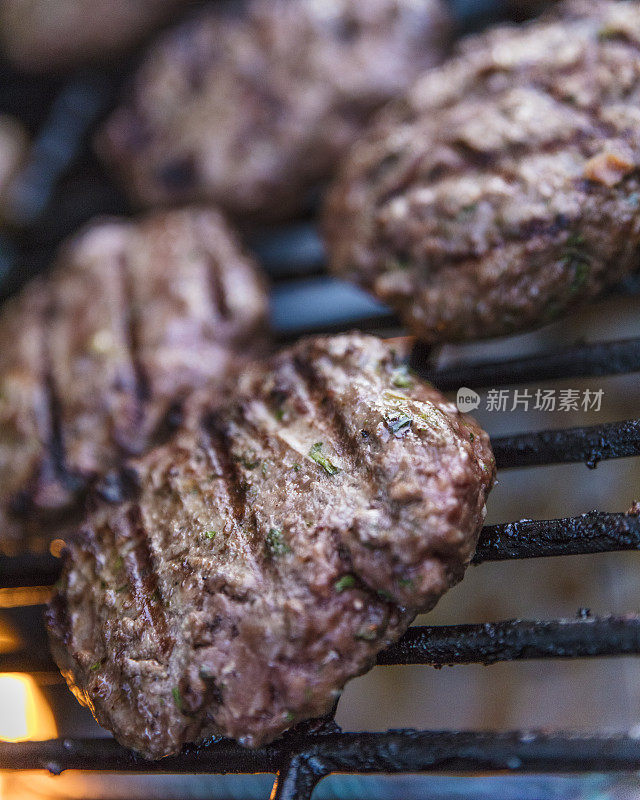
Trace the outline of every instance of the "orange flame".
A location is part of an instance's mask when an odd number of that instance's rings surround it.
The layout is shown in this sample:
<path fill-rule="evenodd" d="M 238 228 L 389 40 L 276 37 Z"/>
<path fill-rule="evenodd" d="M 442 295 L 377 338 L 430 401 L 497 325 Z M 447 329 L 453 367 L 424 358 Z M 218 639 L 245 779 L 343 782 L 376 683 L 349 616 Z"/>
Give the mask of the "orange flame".
<path fill-rule="evenodd" d="M 33 678 L 29 675 L 17 673 L 0 674 L 0 741 L 17 742 L 31 740 L 44 740 L 56 737 L 57 729 L 54 717 L 48 702 Z"/>

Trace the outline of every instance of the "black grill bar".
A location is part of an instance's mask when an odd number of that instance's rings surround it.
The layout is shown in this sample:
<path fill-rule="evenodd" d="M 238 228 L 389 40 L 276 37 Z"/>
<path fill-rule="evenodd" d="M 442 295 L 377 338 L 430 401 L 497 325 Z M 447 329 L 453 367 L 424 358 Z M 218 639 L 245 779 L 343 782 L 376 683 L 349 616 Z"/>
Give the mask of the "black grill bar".
<path fill-rule="evenodd" d="M 447 626 L 424 626 L 410 628 L 400 641 L 378 655 L 378 665 L 423 665 L 437 667 L 470 664 L 489 664 L 520 660 L 571 658 L 632 655 L 640 653 L 640 618 L 636 615 L 595 617 L 585 616 L 584 618 L 543 621 L 513 620 L 493 623 Z M 0 672 L 31 672 L 47 674 L 59 674 L 55 664 L 46 652 L 36 654 L 26 651 L 0 655 Z"/>
<path fill-rule="evenodd" d="M 479 663 L 487 665 L 505 661 L 631 655 L 640 653 L 640 618 L 634 615 L 619 617 L 587 617 L 575 620 L 530 621 L 518 620 L 483 624 L 410 628 L 400 641 L 380 654 L 377 660 L 378 665 L 419 665 L 442 666 Z"/>
<path fill-rule="evenodd" d="M 640 371 L 640 338 L 619 341 L 581 344 L 553 352 L 495 362 L 475 362 L 433 369 L 424 366 L 429 363 L 431 349 L 422 345 L 417 344 L 411 356 L 410 364 L 415 371 L 443 391 L 454 391 L 463 386 L 471 388 L 492 387 L 558 379 L 609 376 Z"/>
<path fill-rule="evenodd" d="M 478 564 L 488 561 L 492 561 L 624 551 L 640 549 L 640 516 L 621 513 L 606 513 L 594 511 L 580 516 L 551 520 L 527 520 L 483 527 L 473 563 Z M 11 558 L 0 555 L 0 588 L 11 588 L 52 585 L 58 579 L 60 572 L 60 560 L 49 555 L 23 555 Z"/>
<path fill-rule="evenodd" d="M 43 742 L 0 743 L 0 769 L 34 770 L 44 769 L 57 774 L 69 769 L 134 773 L 227 774 L 278 772 L 295 758 L 306 761 L 321 777 L 334 772 L 354 773 L 399 772 L 547 772 L 561 773 L 634 771 L 640 769 L 640 740 L 630 735 L 590 736 L 568 733 L 515 732 L 511 733 L 393 730 L 382 733 L 322 733 L 299 735 L 293 733 L 270 746 L 254 750 L 245 749 L 226 740 L 218 740 L 206 746 L 188 748 L 179 755 L 152 762 L 141 758 L 109 738 L 52 740 Z"/>
<path fill-rule="evenodd" d="M 500 469 L 567 463 L 583 462 L 590 468 L 595 468 L 600 461 L 640 455 L 640 420 L 635 419 L 620 422 L 606 423 L 599 425 L 528 433 L 492 438 L 492 443 L 497 465 Z"/>
<path fill-rule="evenodd" d="M 640 516 L 627 514 L 613 514 L 595 511 L 575 517 L 551 520 L 523 520 L 505 524 L 484 526 L 473 561 L 474 565 L 488 561 L 590 554 L 640 549 Z"/>
<path fill-rule="evenodd" d="M 378 332 L 382 329 L 402 329 L 401 320 L 387 307 L 382 305 L 363 290 L 357 290 L 351 285 L 351 297 L 343 297 L 338 304 L 334 301 L 339 287 L 350 286 L 343 281 L 322 274 L 302 280 L 276 284 L 271 291 L 272 309 L 271 323 L 279 343 L 287 343 L 308 335 L 328 334 L 350 330 L 360 330 L 364 332 Z M 637 288 L 634 283 L 625 291 L 633 296 L 637 295 Z M 300 308 L 309 309 L 305 315 L 300 315 Z M 585 365 L 584 375 L 589 375 L 588 369 Z M 425 369 L 417 363 L 416 370 Z"/>
<path fill-rule="evenodd" d="M 310 800 L 316 786 L 327 774 L 323 765 L 317 758 L 303 755 L 294 755 L 291 759 L 277 774 L 270 800 Z"/>
<path fill-rule="evenodd" d="M 28 672 L 37 678 L 38 674 L 54 675 L 59 674 L 57 666 L 49 654 L 48 650 L 39 650 L 37 653 L 30 650 L 18 650 L 0 654 L 0 673 L 17 672 L 23 673 Z"/>
<path fill-rule="evenodd" d="M 60 560 L 47 553 L 43 554 L 28 553 L 10 557 L 0 555 L 0 588 L 15 588 L 37 586 L 52 586 L 60 577 L 61 564 Z"/>

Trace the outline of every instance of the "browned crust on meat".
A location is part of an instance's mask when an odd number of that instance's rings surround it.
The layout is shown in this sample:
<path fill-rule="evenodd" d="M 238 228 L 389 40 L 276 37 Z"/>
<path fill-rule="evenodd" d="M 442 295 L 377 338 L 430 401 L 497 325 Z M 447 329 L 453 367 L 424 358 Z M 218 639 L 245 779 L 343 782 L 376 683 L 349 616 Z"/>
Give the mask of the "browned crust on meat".
<path fill-rule="evenodd" d="M 213 733 L 232 737 L 249 747 L 268 742 L 297 722 L 329 712 L 346 681 L 371 667 L 378 652 L 400 636 L 417 612 L 431 608 L 443 592 L 461 578 L 474 550 L 496 470 L 487 434 L 429 386 L 398 371 L 398 358 L 391 347 L 372 337 L 354 334 L 306 340 L 242 375 L 232 401 L 206 412 L 198 429 L 184 432 L 137 463 L 140 497 L 116 509 L 99 509 L 71 543 L 64 575 L 47 617 L 54 654 L 67 679 L 105 727 L 125 744 L 154 759 L 179 750 L 182 745 Z"/>
<path fill-rule="evenodd" d="M 328 199 L 325 224 L 333 272 L 359 282 L 397 310 L 408 327 L 428 343 L 498 335 L 542 324 L 586 301 L 636 267 L 640 237 L 639 197 L 640 131 L 637 99 L 640 94 L 640 3 L 570 1 L 559 5 L 557 12 L 527 26 L 498 28 L 468 41 L 451 61 L 428 72 L 404 99 L 383 112 L 365 140 L 355 147 Z"/>
<path fill-rule="evenodd" d="M 424 69 L 440 60 L 451 38 L 451 22 L 443 0 L 327 0 L 249 0 L 233 15 L 211 5 L 193 20 L 169 33 L 150 51 L 135 80 L 129 99 L 109 120 L 98 143 L 98 151 L 121 173 L 125 188 L 143 205 L 210 200 L 236 214 L 275 219 L 289 216 L 309 206 L 311 190 L 333 173 L 336 160 L 354 141 L 373 112 L 408 86 Z"/>
<path fill-rule="evenodd" d="M 70 525 L 88 488 L 121 466 L 124 458 L 145 451 L 164 431 L 168 417 L 194 389 L 215 388 L 243 359 L 266 347 L 266 293 L 261 277 L 216 212 L 193 209 L 152 215 L 140 222 L 106 221 L 91 226 L 65 246 L 49 278 L 30 285 L 4 309 L 0 320 L 0 546 L 7 551 L 45 545 Z"/>

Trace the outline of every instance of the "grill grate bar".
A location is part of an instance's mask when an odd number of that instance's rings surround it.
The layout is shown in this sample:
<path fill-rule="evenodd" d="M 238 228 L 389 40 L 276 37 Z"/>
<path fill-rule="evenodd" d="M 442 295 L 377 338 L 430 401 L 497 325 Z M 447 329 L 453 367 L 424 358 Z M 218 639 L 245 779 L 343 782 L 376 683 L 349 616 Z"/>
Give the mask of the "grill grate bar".
<path fill-rule="evenodd" d="M 606 423 L 600 425 L 551 430 L 497 437 L 491 439 L 497 465 L 500 469 L 583 462 L 591 469 L 595 468 L 600 461 L 640 455 L 640 419 Z"/>
<path fill-rule="evenodd" d="M 294 755 L 277 774 L 270 800 L 310 800 L 316 786 L 327 774 L 322 764 L 317 759 L 304 756 Z"/>
<path fill-rule="evenodd" d="M 60 682 L 62 682 L 62 678 L 55 663 L 45 648 L 36 652 L 26 650 L 17 650 L 0 654 L 0 673 L 5 673 L 28 672 L 37 679 L 39 676 L 46 675 L 47 676 L 56 675 L 60 677 Z"/>
<path fill-rule="evenodd" d="M 506 661 L 631 655 L 640 653 L 640 617 L 633 615 L 618 617 L 586 617 L 575 620 L 528 621 L 520 620 L 469 625 L 415 627 L 410 629 L 400 641 L 380 654 L 377 660 L 378 665 L 419 665 L 442 666 L 480 663 L 486 665 Z"/>
<path fill-rule="evenodd" d="M 16 588 L 38 586 L 52 586 L 60 576 L 61 564 L 60 560 L 48 554 L 35 554 L 29 553 L 11 557 L 0 556 L 0 588 Z"/>
<path fill-rule="evenodd" d="M 640 549 L 640 516 L 636 514 L 594 512 L 578 516 L 552 520 L 526 520 L 483 527 L 473 562 L 479 564 L 490 561 L 600 553 Z M 61 565 L 60 560 L 48 554 L 34 554 L 12 557 L 0 556 L 0 588 L 11 588 L 52 585 L 59 577 Z"/>
<path fill-rule="evenodd" d="M 615 514 L 594 511 L 580 516 L 551 520 L 526 520 L 484 527 L 473 560 L 475 564 L 491 561 L 573 555 L 579 555 L 640 549 L 640 515 L 620 513 Z"/>
<path fill-rule="evenodd" d="M 322 274 L 318 276 L 283 282 L 275 285 L 271 293 L 272 312 L 271 323 L 278 342 L 283 344 L 294 341 L 304 336 L 335 333 L 354 329 L 373 333 L 385 329 L 403 329 L 401 321 L 392 311 L 363 290 L 342 280 Z M 420 361 L 429 350 L 425 347 L 414 357 L 417 363 L 414 368 L 425 370 Z M 585 377 L 590 373 L 586 353 L 583 361 Z M 637 286 L 633 292 L 630 286 L 627 292 L 633 296 L 638 294 Z M 602 374 L 613 374 L 601 366 Z M 600 355 L 602 365 L 604 356 Z"/>
<path fill-rule="evenodd" d="M 583 658 L 640 654 L 640 617 L 636 615 L 593 617 L 586 615 L 582 618 L 541 621 L 515 620 L 491 623 L 444 626 L 417 626 L 409 629 L 402 639 L 378 655 L 377 665 L 423 665 L 436 667 L 471 664 L 491 664 L 518 660 Z M 53 673 L 62 680 L 55 664 L 45 651 L 37 655 L 29 651 L 22 651 L 0 655 L 0 672 L 35 672 L 49 676 Z"/>
<path fill-rule="evenodd" d="M 218 740 L 206 746 L 188 748 L 180 755 L 153 762 L 147 761 L 108 738 L 51 740 L 42 742 L 0 743 L 0 769 L 26 770 L 45 769 L 57 774 L 69 769 L 149 773 L 202 774 L 279 772 L 295 759 L 309 763 L 320 777 L 336 772 L 354 773 L 443 772 L 549 772 L 560 773 L 634 771 L 640 769 L 640 739 L 627 735 L 589 736 L 567 733 L 554 734 L 515 732 L 509 733 L 394 730 L 382 733 L 341 733 L 292 734 L 269 746 L 255 750 L 245 749 L 227 740 Z"/>
<path fill-rule="evenodd" d="M 472 362 L 440 368 L 425 367 L 429 362 L 431 349 L 418 343 L 411 354 L 410 364 L 415 371 L 443 391 L 454 391 L 463 386 L 471 388 L 492 387 L 558 379 L 610 376 L 640 371 L 640 338 L 626 340 L 583 344 L 531 356 L 493 362 Z"/>

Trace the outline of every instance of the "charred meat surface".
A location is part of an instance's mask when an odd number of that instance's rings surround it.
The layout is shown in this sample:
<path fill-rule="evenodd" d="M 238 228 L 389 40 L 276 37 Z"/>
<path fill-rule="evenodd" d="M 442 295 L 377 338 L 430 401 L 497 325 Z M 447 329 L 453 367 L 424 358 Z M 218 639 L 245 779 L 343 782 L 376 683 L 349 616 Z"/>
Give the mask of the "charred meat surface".
<path fill-rule="evenodd" d="M 38 71 L 67 67 L 81 61 L 103 57 L 134 44 L 159 24 L 168 18 L 179 5 L 184 5 L 189 0 L 0 0 L 0 40 L 7 55 L 21 68 Z"/>
<path fill-rule="evenodd" d="M 112 116 L 99 140 L 98 149 L 122 175 L 124 187 L 144 205 L 182 201 L 212 201 L 235 214 L 249 214 L 256 218 L 283 218 L 308 208 L 311 192 L 332 173 L 337 158 L 352 144 L 373 112 L 412 83 L 424 69 L 440 60 L 451 39 L 451 23 L 442 0 L 327 0 L 249 0 L 232 8 L 212 4 L 200 15 L 170 32 L 150 51 L 137 76 L 128 102 Z"/>
<path fill-rule="evenodd" d="M 325 228 L 333 271 L 364 286 L 394 308 L 414 334 L 431 343 L 499 335 L 543 324 L 592 297 L 637 267 L 640 238 L 640 116 L 640 2 L 582 2 L 560 3 L 556 11 L 529 25 L 501 27 L 469 40 L 448 63 L 427 72 L 404 98 L 383 111 L 367 135 L 348 156 L 326 205 Z"/>
<path fill-rule="evenodd" d="M 20 295 L 8 302 L 0 316 L 0 548 L 8 552 L 47 542 L 73 514 L 89 486 L 117 471 L 127 456 L 141 453 L 155 441 L 184 396 L 195 389 L 216 386 L 240 357 L 265 343 L 267 306 L 265 288 L 254 264 L 244 255 L 217 212 L 192 210 L 154 214 L 139 222 L 105 221 L 91 226 L 64 247 L 50 276 L 27 286 Z M 116 490 L 110 482 L 105 491 Z"/>
<path fill-rule="evenodd" d="M 252 747 L 267 743 L 297 722 L 328 713 L 346 681 L 372 667 L 377 653 L 403 633 L 417 612 L 430 609 L 447 589 L 461 579 L 474 551 L 496 469 L 487 434 L 431 387 L 404 371 L 391 347 L 373 337 L 349 334 L 306 340 L 243 373 L 230 401 L 204 413 L 200 424 L 136 461 L 140 496 L 116 508 L 98 508 L 70 544 L 62 579 L 47 614 L 54 656 L 74 691 L 119 741 L 153 759 L 177 752 L 184 744 L 218 733 Z"/>

